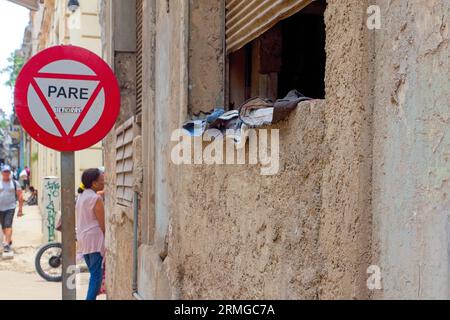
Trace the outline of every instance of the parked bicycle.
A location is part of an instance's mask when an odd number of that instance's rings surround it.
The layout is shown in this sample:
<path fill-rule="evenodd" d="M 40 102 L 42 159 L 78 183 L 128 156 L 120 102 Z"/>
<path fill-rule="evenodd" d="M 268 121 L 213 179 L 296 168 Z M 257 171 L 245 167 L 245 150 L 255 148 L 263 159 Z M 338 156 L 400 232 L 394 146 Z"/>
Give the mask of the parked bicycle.
<path fill-rule="evenodd" d="M 62 244 L 57 242 L 53 242 L 44 245 L 38 250 L 35 259 L 35 267 L 37 272 L 41 277 L 47 281 L 52 282 L 62 282 Z"/>
<path fill-rule="evenodd" d="M 50 242 L 40 247 L 37 252 L 35 258 L 35 268 L 38 274 L 45 280 L 51 282 L 62 282 L 62 243 L 56 242 Z M 61 219 L 57 222 L 56 230 L 61 233 Z M 80 269 L 81 272 L 89 272 L 86 266 L 82 265 Z"/>

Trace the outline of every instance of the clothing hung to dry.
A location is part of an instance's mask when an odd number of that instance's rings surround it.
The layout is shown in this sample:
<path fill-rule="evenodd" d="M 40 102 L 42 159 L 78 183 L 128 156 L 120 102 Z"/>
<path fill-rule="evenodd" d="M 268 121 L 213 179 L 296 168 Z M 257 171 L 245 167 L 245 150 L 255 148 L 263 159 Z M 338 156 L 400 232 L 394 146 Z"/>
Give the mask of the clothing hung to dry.
<path fill-rule="evenodd" d="M 306 97 L 296 90 L 291 90 L 284 99 L 279 99 L 274 102 L 269 99 L 257 97 L 248 100 L 241 105 L 238 110 L 231 110 L 227 112 L 222 108 L 218 107 L 210 112 L 197 114 L 182 126 L 189 136 L 196 137 L 202 136 L 206 132 L 210 133 L 210 136 L 214 137 L 210 129 L 215 129 L 220 131 L 223 136 L 232 134 L 236 143 L 241 143 L 243 133 L 250 128 L 256 128 L 277 123 L 286 119 L 289 115 L 297 106 L 301 101 L 311 100 L 311 98 Z"/>

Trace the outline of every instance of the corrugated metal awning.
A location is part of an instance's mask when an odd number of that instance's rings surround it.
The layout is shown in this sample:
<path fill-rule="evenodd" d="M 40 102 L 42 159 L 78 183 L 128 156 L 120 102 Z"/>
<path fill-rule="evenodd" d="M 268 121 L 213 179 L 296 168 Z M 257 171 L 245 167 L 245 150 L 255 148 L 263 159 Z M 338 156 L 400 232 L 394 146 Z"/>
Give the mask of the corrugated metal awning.
<path fill-rule="evenodd" d="M 271 28 L 280 21 L 289 17 L 298 12 L 309 4 L 315 0 L 226 0 L 226 37 L 227 53 L 233 52 L 241 48 L 248 43 L 252 41 Z"/>
<path fill-rule="evenodd" d="M 39 10 L 39 3 L 43 3 L 43 1 L 35 0 L 9 0 L 9 1 L 24 7 L 29 9 L 35 11 Z"/>

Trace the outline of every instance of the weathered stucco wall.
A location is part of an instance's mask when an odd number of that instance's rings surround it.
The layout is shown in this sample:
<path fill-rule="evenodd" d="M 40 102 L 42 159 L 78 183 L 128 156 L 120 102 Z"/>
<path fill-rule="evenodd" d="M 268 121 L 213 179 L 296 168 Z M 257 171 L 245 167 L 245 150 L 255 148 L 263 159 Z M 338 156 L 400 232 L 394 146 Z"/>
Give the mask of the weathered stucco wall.
<path fill-rule="evenodd" d="M 177 298 L 304 298 L 312 299 L 417 298 L 448 298 L 450 294 L 449 281 L 449 171 L 448 167 L 450 138 L 445 130 L 449 120 L 449 6 L 447 0 L 407 1 L 381 0 L 329 0 L 325 16 L 327 37 L 326 100 L 302 103 L 287 121 L 272 128 L 280 128 L 281 154 L 280 174 L 273 176 L 260 176 L 259 166 L 175 166 L 170 159 L 171 147 L 170 136 L 188 117 L 188 112 L 208 109 L 221 100 L 220 73 L 222 69 L 220 33 L 212 32 L 210 38 L 201 33 L 201 26 L 217 31 L 218 22 L 214 2 L 196 3 L 177 0 L 168 2 L 156 1 L 151 9 L 156 15 L 148 24 L 155 32 L 148 31 L 148 70 L 147 102 L 144 106 L 143 145 L 148 194 L 144 194 L 149 207 L 143 208 L 144 240 L 139 250 L 139 294 L 146 299 Z M 114 201 L 106 199 L 111 213 L 108 217 L 108 253 L 107 272 L 109 298 L 131 298 L 132 219 L 129 214 L 114 211 Z M 371 265 L 381 266 L 383 291 L 368 292 L 366 269 Z M 374 2 L 381 7 L 382 30 L 370 30 L 366 27 L 367 7 Z M 127 82 L 131 73 L 118 70 L 124 94 L 129 94 Z M 114 172 L 114 153 L 106 152 L 107 171 Z M 115 180 L 109 175 L 107 194 L 114 198 Z M 124 121 L 134 101 L 124 99 Z M 125 71 L 129 62 L 123 54 L 124 60 L 115 63 Z M 115 146 L 111 135 L 106 142 L 106 146 Z"/>
<path fill-rule="evenodd" d="M 171 145 L 170 138 L 173 131 L 177 129 L 187 116 L 188 94 L 188 16 L 188 1 L 178 1 L 170 1 L 169 7 L 165 2 L 157 1 L 153 9 L 155 13 L 155 25 L 154 68 L 154 103 L 149 104 L 154 118 L 154 123 L 143 123 L 144 131 L 154 132 L 154 150 L 151 154 L 149 172 L 154 178 L 154 196 L 150 201 L 154 209 L 153 212 L 143 209 L 148 221 L 149 229 L 149 239 L 140 246 L 139 257 L 138 292 L 144 299 L 168 299 L 176 297 L 176 272 L 171 269 L 173 265 L 168 257 L 168 234 L 171 227 L 171 218 L 175 211 L 174 205 L 177 201 L 176 191 L 175 187 L 178 177 L 170 158 Z"/>
<path fill-rule="evenodd" d="M 354 0 L 329 0 L 325 14 L 326 30 L 326 109 L 325 116 L 326 132 L 325 140 L 330 150 L 329 158 L 324 169 L 322 184 L 322 201 L 320 231 L 320 253 L 324 258 L 324 278 L 320 286 L 321 299 L 334 299 L 367 298 L 369 293 L 366 284 L 367 276 L 366 271 L 371 262 L 371 178 L 372 150 L 371 139 L 372 131 L 371 124 L 373 100 L 372 93 L 372 63 L 373 55 L 371 34 L 366 26 L 368 1 Z"/>
<path fill-rule="evenodd" d="M 184 1 L 175 1 L 170 3 L 170 10 L 160 4 L 156 3 L 155 78 L 155 203 L 155 213 L 148 216 L 154 220 L 151 240 L 140 247 L 138 292 L 145 299 L 176 298 L 250 298 L 254 297 L 317 298 L 321 272 L 318 243 L 321 200 L 320 186 L 324 161 L 328 154 L 323 143 L 324 135 L 324 102 L 305 103 L 294 113 L 289 121 L 281 125 L 281 174 L 270 177 L 260 175 L 259 166 L 238 165 L 234 166 L 176 166 L 171 162 L 170 155 L 174 143 L 169 141 L 172 131 L 179 128 L 188 115 L 188 101 L 201 101 L 214 107 L 217 91 L 213 82 L 199 80 L 203 66 L 194 70 L 197 75 L 196 81 L 202 83 L 202 88 L 188 87 L 187 72 L 192 60 L 187 61 L 185 53 L 188 47 L 186 22 L 187 7 Z M 215 25 L 216 18 L 203 23 Z M 218 55 L 214 60 L 214 64 L 221 64 Z M 200 6 L 191 9 L 208 9 Z"/>
<path fill-rule="evenodd" d="M 224 55 L 223 40 L 224 32 L 223 5 L 224 0 L 217 0 L 201 1 L 189 0 L 189 13 L 190 11 L 189 22 L 190 27 L 189 34 L 189 99 L 188 110 L 192 113 L 197 113 L 200 111 L 209 111 L 218 106 L 223 107 L 224 101 Z"/>
<path fill-rule="evenodd" d="M 374 120 L 374 214 L 378 244 L 379 261 L 373 261 L 381 267 L 384 290 L 376 297 L 388 299 L 396 298 L 409 299 L 448 299 L 450 295 L 449 253 L 450 233 L 449 178 L 450 174 L 449 157 L 450 137 L 448 130 L 450 115 L 449 103 L 450 89 L 449 39 L 450 5 L 449 1 L 432 0 L 422 1 L 391 1 L 379 0 L 383 19 L 381 30 L 376 31 L 376 94 Z"/>
<path fill-rule="evenodd" d="M 179 173 L 177 201 L 181 203 L 172 214 L 174 221 L 173 237 L 169 242 L 169 255 L 177 266 L 180 296 L 191 298 L 368 298 L 366 270 L 371 263 L 371 178 L 372 146 L 371 142 L 372 88 L 370 63 L 373 57 L 370 34 L 365 26 L 367 1 L 348 0 L 344 1 L 329 1 L 326 14 L 327 38 L 326 104 L 320 104 L 320 117 L 314 118 L 314 113 L 309 113 L 307 105 L 299 109 L 281 129 L 281 155 L 283 164 L 279 175 L 269 178 L 259 176 L 256 168 L 231 166 L 187 169 Z"/>
<path fill-rule="evenodd" d="M 178 173 L 176 208 L 173 213 L 173 228 L 169 240 L 169 256 L 176 267 L 180 297 L 190 299 L 256 299 L 260 298 L 313 299 L 318 297 L 318 285 L 321 279 L 322 261 L 318 251 L 321 199 L 321 178 L 328 152 L 324 142 L 325 126 L 324 120 L 325 102 L 318 100 L 311 103 L 302 103 L 288 120 L 271 128 L 280 130 L 280 173 L 271 177 L 260 175 L 260 165 L 213 165 L 183 166 Z"/>
<path fill-rule="evenodd" d="M 189 46 L 189 6 L 182 0 L 155 4 L 155 33 L 154 58 L 154 83 L 150 91 L 155 100 L 148 105 L 153 121 L 143 122 L 144 132 L 155 132 L 153 158 L 149 158 L 148 174 L 154 176 L 154 195 L 148 200 L 155 210 L 144 211 L 144 221 L 148 221 L 148 240 L 140 246 L 138 292 L 145 299 L 183 298 L 364 298 L 368 296 L 365 284 L 371 251 L 370 190 L 371 164 L 370 119 L 371 112 L 369 72 L 366 66 L 370 56 L 368 36 L 364 28 L 366 4 L 355 0 L 330 1 L 326 16 L 327 28 L 327 100 L 301 104 L 289 120 L 273 128 L 280 128 L 281 154 L 280 174 L 273 176 L 260 176 L 259 166 L 174 166 L 169 157 L 174 144 L 169 141 L 172 131 L 179 128 L 187 118 L 190 103 L 202 108 L 216 104 L 221 88 L 215 88 L 218 78 L 214 72 L 213 81 L 199 81 L 208 64 L 194 67 L 190 64 L 202 58 L 202 54 L 194 54 L 192 50 L 202 50 L 201 45 Z M 108 274 L 110 297 L 115 298 L 129 294 L 129 259 L 132 234 L 130 220 L 111 227 L 110 250 L 115 256 Z M 220 48 L 203 53 L 213 70 L 221 70 Z M 217 26 L 217 21 L 203 11 L 197 13 L 205 25 Z M 192 7 L 197 10 L 210 10 L 209 5 Z M 218 39 L 208 38 L 209 44 L 219 45 Z M 191 36 L 199 36 L 196 28 Z"/>

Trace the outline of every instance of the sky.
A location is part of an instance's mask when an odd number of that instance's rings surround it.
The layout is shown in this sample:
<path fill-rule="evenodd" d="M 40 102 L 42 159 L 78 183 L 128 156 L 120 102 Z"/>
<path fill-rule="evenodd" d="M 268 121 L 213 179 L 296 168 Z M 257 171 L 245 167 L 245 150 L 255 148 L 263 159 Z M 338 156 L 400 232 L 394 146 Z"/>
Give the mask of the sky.
<path fill-rule="evenodd" d="M 20 48 L 23 40 L 24 31 L 29 22 L 29 10 L 6 0 L 0 0 L 0 70 L 5 68 L 8 64 L 7 59 L 13 51 Z M 2 109 L 8 114 L 12 114 L 13 93 L 8 86 L 4 85 L 8 78 L 7 74 L 0 74 L 0 108 Z"/>

